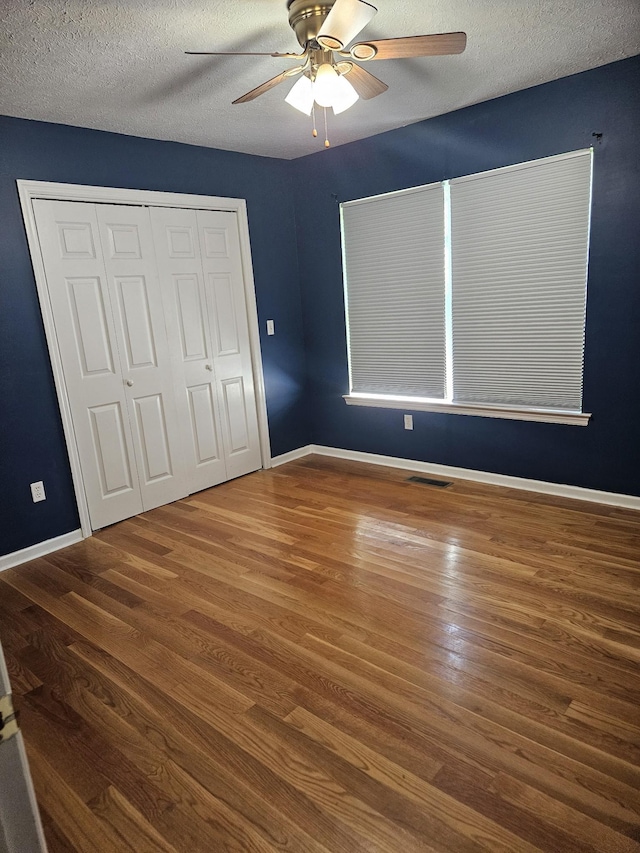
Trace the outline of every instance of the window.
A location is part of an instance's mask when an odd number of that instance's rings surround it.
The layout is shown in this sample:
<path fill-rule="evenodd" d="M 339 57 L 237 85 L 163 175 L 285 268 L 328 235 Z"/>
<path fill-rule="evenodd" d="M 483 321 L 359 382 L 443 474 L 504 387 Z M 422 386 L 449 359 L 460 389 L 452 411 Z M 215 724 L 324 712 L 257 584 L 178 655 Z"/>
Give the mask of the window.
<path fill-rule="evenodd" d="M 376 197 L 345 203 L 341 206 L 350 381 L 348 404 L 445 411 L 587 425 L 589 415 L 582 413 L 582 384 L 592 160 L 590 149 Z"/>

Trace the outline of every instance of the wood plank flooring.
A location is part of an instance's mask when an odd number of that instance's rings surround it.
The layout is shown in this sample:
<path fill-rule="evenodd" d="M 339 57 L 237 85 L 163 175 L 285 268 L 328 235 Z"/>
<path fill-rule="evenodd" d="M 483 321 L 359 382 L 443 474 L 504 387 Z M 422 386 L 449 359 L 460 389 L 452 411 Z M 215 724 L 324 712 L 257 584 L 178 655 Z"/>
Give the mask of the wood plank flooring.
<path fill-rule="evenodd" d="M 523 852 L 617 853 L 640 850 L 640 513 L 459 481 L 445 490 L 407 481 L 408 472 L 309 456 L 271 471 L 264 470 L 107 528 L 88 540 L 0 575 L 0 630 L 51 853 L 123 851 L 177 853 L 304 853 Z"/>

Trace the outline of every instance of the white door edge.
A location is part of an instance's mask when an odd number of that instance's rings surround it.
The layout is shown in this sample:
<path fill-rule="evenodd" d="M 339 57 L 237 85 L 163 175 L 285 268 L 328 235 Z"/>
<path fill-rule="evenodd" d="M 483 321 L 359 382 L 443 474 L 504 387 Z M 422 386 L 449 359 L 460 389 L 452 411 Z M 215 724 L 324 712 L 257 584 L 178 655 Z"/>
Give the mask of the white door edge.
<path fill-rule="evenodd" d="M 99 187 L 18 179 L 17 186 L 36 285 L 63 428 L 83 538 L 90 537 L 92 533 L 80 462 L 53 317 L 43 259 L 40 248 L 32 201 L 38 199 L 152 206 L 181 207 L 195 209 L 228 211 L 236 213 L 239 232 L 254 380 L 262 465 L 265 469 L 271 467 L 271 455 L 256 298 L 251 255 L 246 201 L 242 199 L 119 188 Z"/>

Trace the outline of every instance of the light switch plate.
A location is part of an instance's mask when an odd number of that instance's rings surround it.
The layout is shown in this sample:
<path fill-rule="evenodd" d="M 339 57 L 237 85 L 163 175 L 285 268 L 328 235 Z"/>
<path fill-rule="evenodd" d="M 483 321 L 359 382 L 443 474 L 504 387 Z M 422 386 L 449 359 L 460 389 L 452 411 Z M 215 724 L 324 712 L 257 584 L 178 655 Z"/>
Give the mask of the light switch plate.
<path fill-rule="evenodd" d="M 270 319 L 266 321 L 267 335 L 274 335 L 275 333 L 274 320 Z"/>

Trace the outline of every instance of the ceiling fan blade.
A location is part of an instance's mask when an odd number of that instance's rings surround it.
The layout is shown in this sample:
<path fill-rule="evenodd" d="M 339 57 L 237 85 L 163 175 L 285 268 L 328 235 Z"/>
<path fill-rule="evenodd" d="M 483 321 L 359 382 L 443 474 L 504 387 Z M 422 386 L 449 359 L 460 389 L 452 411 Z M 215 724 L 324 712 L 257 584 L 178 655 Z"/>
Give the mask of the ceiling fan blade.
<path fill-rule="evenodd" d="M 224 51 L 220 52 L 202 51 L 185 51 L 185 54 L 189 55 L 222 56 L 226 55 L 233 56 L 266 56 L 282 58 L 302 58 L 304 54 L 270 52 L 246 52 Z"/>
<path fill-rule="evenodd" d="M 372 59 L 376 60 L 457 54 L 462 53 L 466 47 L 467 35 L 463 32 L 447 33 L 376 40 L 356 44 L 348 51 L 340 53 L 343 55 L 349 55 L 353 58 L 362 61 Z"/>
<path fill-rule="evenodd" d="M 301 72 L 304 66 L 300 66 L 292 69 L 288 69 L 275 77 L 269 80 L 232 102 L 234 105 L 251 101 L 273 88 L 285 80 L 290 78 Z"/>
<path fill-rule="evenodd" d="M 352 85 L 360 97 L 367 100 L 377 96 L 387 91 L 388 85 L 383 82 L 366 70 L 353 63 L 347 62 L 345 63 L 340 63 L 338 67 L 340 71 Z M 351 69 L 345 70 L 342 69 L 343 65 L 350 65 Z"/>
<path fill-rule="evenodd" d="M 317 38 L 318 43 L 327 50 L 340 50 L 352 41 L 356 36 L 372 19 L 378 10 L 374 6 L 364 0 L 336 0 L 322 26 Z"/>

